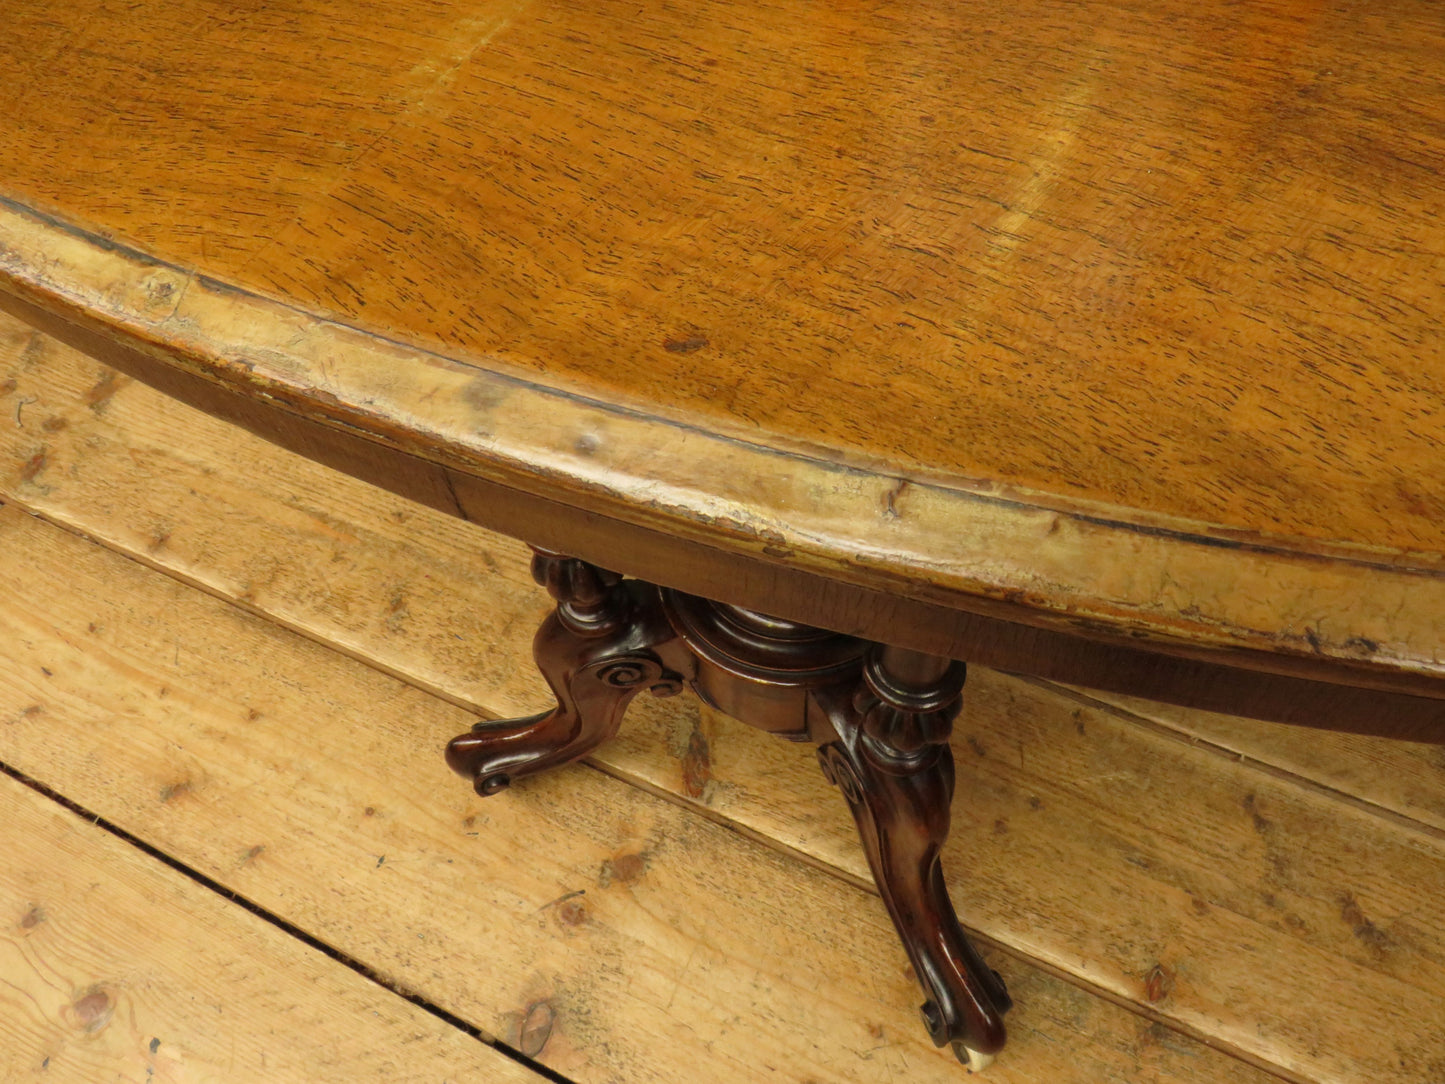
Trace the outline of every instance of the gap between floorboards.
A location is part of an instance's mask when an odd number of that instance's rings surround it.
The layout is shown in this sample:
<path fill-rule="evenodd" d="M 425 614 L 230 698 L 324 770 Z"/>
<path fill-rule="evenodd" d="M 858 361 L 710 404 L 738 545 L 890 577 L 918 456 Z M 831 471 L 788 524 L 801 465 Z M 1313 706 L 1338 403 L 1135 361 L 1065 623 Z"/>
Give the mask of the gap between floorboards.
<path fill-rule="evenodd" d="M 395 985 L 369 967 L 246 897 L 231 890 L 45 784 L 4 762 L 0 762 L 0 772 L 57 804 L 213 893 L 238 906 L 284 933 L 345 967 L 380 988 L 410 1003 L 555 1084 L 571 1084 L 575 1082 L 485 1032 L 462 1018 L 419 995 Z"/>

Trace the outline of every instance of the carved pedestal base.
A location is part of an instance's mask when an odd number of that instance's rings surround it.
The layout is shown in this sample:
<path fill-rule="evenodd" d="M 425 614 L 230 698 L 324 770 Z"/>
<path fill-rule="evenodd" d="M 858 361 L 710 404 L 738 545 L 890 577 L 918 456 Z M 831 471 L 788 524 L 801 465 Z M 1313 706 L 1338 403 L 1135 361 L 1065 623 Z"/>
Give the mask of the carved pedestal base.
<path fill-rule="evenodd" d="M 950 1044 L 961 1061 L 976 1069 L 987 1065 L 1006 1040 L 1003 1018 L 1011 1003 L 1001 980 L 982 960 L 959 927 L 941 872 L 940 851 L 948 833 L 954 777 L 949 735 L 959 709 L 965 670 L 961 663 L 858 640 L 629 580 L 569 557 L 537 550 L 532 572 L 559 603 L 533 641 L 536 662 L 557 696 L 557 708 L 527 719 L 481 723 L 449 744 L 446 760 L 484 795 L 496 794 L 511 781 L 582 757 L 615 733 L 630 699 L 644 688 L 656 695 L 674 695 L 686 685 L 723 713 L 795 740 L 813 740 L 825 776 L 843 792 L 858 827 L 877 884 L 926 995 L 922 1019 L 936 1045 Z"/>

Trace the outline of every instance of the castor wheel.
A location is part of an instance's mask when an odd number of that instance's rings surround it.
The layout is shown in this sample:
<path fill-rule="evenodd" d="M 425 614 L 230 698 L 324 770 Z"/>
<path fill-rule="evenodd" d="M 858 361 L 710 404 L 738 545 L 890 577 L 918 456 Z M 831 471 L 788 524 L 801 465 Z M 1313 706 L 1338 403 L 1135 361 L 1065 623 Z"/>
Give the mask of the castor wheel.
<path fill-rule="evenodd" d="M 968 1047 L 960 1042 L 955 1042 L 952 1048 L 957 1059 L 968 1068 L 970 1073 L 980 1072 L 994 1063 L 995 1059 L 995 1054 L 986 1054 Z"/>
<path fill-rule="evenodd" d="M 961 1038 L 949 1041 L 941 1012 L 933 1002 L 926 1002 L 919 1008 L 924 1024 L 935 1043 L 941 1046 L 947 1042 L 958 1061 L 967 1067 L 970 1073 L 980 1072 L 994 1063 L 996 1054 L 984 1052 L 969 1046 Z M 993 972 L 994 977 L 1001 984 L 1002 980 Z"/>

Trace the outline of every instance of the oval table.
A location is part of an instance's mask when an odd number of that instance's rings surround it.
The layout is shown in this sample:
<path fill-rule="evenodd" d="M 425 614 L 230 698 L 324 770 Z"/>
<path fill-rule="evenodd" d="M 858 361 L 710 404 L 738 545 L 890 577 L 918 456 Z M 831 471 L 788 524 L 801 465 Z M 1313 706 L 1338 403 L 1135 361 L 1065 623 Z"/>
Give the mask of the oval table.
<path fill-rule="evenodd" d="M 559 704 L 533 718 L 481 724 L 449 745 L 448 760 L 483 793 L 585 754 L 615 730 L 632 695 L 690 690 L 727 714 L 814 746 L 853 811 L 878 884 L 923 988 L 928 1032 L 976 1068 L 1002 1047 L 1009 995 L 961 934 L 937 864 L 954 784 L 949 729 L 961 703 L 966 662 L 1280 722 L 1445 742 L 1445 187 L 1445 11 L 1429 0 L 1390 3 L 942 2 L 630 4 L 557 0 L 303 0 L 151 6 L 11 0 L 0 31 L 0 307 L 113 366 L 273 441 L 428 505 L 533 543 L 535 576 L 558 600 L 535 651 Z"/>

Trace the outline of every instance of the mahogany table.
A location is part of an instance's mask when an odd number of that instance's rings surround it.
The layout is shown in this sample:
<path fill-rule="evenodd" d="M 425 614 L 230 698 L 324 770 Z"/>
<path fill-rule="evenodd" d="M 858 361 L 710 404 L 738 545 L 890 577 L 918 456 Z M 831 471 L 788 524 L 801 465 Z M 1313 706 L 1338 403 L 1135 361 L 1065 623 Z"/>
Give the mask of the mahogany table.
<path fill-rule="evenodd" d="M 923 987 L 928 1032 L 977 1067 L 1003 1046 L 1008 994 L 961 934 L 937 864 L 954 783 L 948 740 L 968 662 L 1283 722 L 1445 742 L 1445 197 L 1445 10 L 1431 0 L 1202 2 L 889 0 L 640 2 L 544 0 L 201 0 L 181 6 L 9 0 L 0 34 L 0 307 L 142 380 L 305 454 L 437 508 L 533 542 L 536 575 L 558 601 L 535 646 L 559 706 L 529 719 L 482 724 L 451 742 L 447 758 L 483 793 L 585 754 L 615 730 L 631 696 L 691 690 L 725 712 L 815 747 L 854 813 L 879 886 Z"/>

